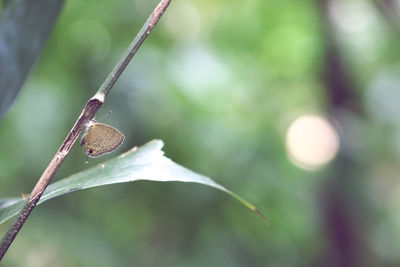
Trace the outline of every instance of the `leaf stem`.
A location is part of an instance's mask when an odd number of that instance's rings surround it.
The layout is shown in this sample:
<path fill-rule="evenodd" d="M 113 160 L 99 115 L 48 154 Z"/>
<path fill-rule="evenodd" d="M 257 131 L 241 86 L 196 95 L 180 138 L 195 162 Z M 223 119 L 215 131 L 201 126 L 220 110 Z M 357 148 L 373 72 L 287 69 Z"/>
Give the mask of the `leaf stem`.
<path fill-rule="evenodd" d="M 105 98 L 126 67 L 141 45 L 150 33 L 172 0 L 161 0 L 158 5 L 151 14 L 143 26 L 126 51 L 122 58 L 93 97 L 88 101 L 73 127 L 49 164 L 33 189 L 26 203 L 19 214 L 17 219 L 4 236 L 0 244 L 0 262 L 19 232 L 32 211 L 35 207 L 46 188 L 52 179 L 81 133 L 85 128 L 86 123 L 93 118 L 95 114 L 104 102 Z"/>

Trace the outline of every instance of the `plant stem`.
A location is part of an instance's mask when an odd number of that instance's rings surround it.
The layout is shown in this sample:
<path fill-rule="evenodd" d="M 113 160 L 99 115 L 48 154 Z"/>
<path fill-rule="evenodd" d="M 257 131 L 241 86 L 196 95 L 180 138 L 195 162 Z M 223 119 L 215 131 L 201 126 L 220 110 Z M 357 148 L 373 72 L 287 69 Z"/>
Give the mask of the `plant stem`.
<path fill-rule="evenodd" d="M 73 127 L 49 164 L 41 176 L 31 193 L 25 205 L 19 214 L 17 219 L 4 236 L 0 244 L 0 262 L 5 254 L 39 200 L 45 190 L 71 149 L 74 144 L 84 129 L 86 124 L 92 119 L 97 111 L 104 102 L 105 98 L 126 67 L 141 45 L 161 17 L 171 1 L 172 0 L 161 0 L 158 5 L 151 14 L 143 26 L 126 51 L 122 58 L 93 97 L 88 101 Z"/>

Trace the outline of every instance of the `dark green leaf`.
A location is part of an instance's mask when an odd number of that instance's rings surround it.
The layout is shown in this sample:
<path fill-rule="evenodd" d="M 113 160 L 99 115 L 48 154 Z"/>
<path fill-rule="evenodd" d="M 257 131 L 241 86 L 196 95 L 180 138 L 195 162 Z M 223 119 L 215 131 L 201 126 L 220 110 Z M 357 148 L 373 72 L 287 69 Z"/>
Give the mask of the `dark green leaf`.
<path fill-rule="evenodd" d="M 0 113 L 0 120 L 12 104 L 23 85 L 35 61 L 38 57 L 57 18 L 61 9 L 64 0 L 37 0 L 33 1 L 27 0 L 18 0 L 14 1 L 7 1 L 0 15 Z"/>

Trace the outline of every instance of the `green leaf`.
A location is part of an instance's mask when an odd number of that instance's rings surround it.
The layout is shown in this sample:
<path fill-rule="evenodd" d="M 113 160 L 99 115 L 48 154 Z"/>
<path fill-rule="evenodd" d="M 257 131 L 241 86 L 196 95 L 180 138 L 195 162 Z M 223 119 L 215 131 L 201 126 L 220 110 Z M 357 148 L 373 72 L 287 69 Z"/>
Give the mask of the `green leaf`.
<path fill-rule="evenodd" d="M 0 119 L 2 118 L 14 101 L 18 93 L 21 89 L 30 71 L 43 48 L 52 28 L 54 25 L 62 7 L 64 0 L 15 0 L 13 1 L 5 1 L 0 14 L 0 113 Z"/>
<path fill-rule="evenodd" d="M 165 182 L 173 182 L 171 181 L 197 183 L 216 188 L 229 194 L 262 217 L 266 222 L 265 218 L 258 209 L 234 193 L 207 177 L 196 173 L 175 163 L 171 160 L 165 157 L 162 149 L 164 143 L 160 140 L 154 140 L 138 148 L 136 147 L 125 153 L 115 158 L 99 164 L 94 167 L 78 173 L 49 185 L 39 202 L 39 204 L 50 199 L 72 192 L 79 190 L 110 184 L 129 182 L 143 180 Z M 0 224 L 15 215 L 20 211 L 26 200 L 22 198 L 4 199 L 0 199 Z"/>

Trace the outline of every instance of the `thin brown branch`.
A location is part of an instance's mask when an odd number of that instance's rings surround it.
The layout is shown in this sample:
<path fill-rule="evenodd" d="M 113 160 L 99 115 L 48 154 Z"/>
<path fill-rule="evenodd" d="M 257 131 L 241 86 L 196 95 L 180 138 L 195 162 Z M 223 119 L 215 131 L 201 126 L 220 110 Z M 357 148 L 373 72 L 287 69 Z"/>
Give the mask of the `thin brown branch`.
<path fill-rule="evenodd" d="M 161 17 L 171 1 L 172 0 L 162 0 L 151 14 L 119 62 L 99 89 L 95 96 L 90 99 L 81 113 L 72 129 L 41 176 L 31 193 L 25 205 L 18 216 L 17 219 L 5 235 L 0 244 L 0 262 L 7 251 L 9 247 L 24 224 L 32 211 L 35 207 L 46 188 L 65 159 L 74 144 L 84 129 L 86 124 L 92 119 L 97 111 L 104 102 L 105 98 L 126 67 L 141 45 Z"/>
<path fill-rule="evenodd" d="M 130 45 L 123 56 L 119 62 L 114 68 L 110 75 L 109 75 L 105 81 L 101 86 L 98 91 L 98 93 L 101 93 L 107 96 L 110 90 L 124 70 L 143 42 L 147 37 L 150 33 L 168 6 L 171 0 L 162 0 L 155 9 L 149 17 L 146 22 Z"/>

